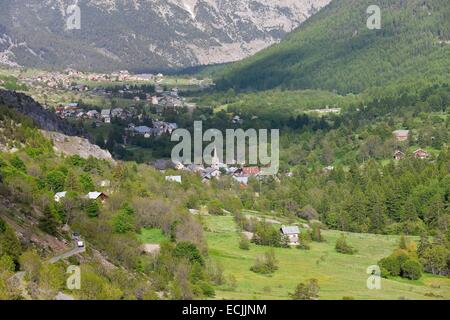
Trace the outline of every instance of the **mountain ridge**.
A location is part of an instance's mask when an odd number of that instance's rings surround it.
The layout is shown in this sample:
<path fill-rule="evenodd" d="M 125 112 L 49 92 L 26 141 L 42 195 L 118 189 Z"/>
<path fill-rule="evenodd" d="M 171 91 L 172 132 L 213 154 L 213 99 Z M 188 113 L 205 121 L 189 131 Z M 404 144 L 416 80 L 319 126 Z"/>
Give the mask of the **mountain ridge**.
<path fill-rule="evenodd" d="M 432 82 L 448 81 L 448 73 L 450 69 L 450 48 L 447 43 L 450 38 L 449 2 L 439 0 L 433 1 L 368 1 L 343 0 L 332 2 L 317 14 L 310 18 L 297 29 L 288 35 L 279 43 L 259 52 L 253 56 L 220 69 L 215 76 L 218 82 L 218 87 L 224 89 L 264 90 L 279 87 L 283 89 L 312 89 L 335 90 L 341 93 L 359 93 L 371 87 L 382 87 L 404 81 L 410 83 L 419 79 L 426 79 Z M 369 6 L 376 4 L 381 8 L 381 30 L 369 30 L 366 26 L 368 15 L 366 11 Z"/>
<path fill-rule="evenodd" d="M 81 30 L 66 30 L 66 20 L 69 16 L 64 10 L 74 1 L 64 0 L 48 0 L 44 1 L 26 0 L 4 0 L 3 9 L 0 13 L 0 62 L 11 65 L 34 66 L 42 68 L 67 67 L 90 71 L 111 71 L 121 69 L 127 69 L 133 71 L 191 67 L 198 65 L 221 63 L 239 60 L 271 44 L 279 41 L 285 34 L 293 29 L 329 2 L 331 0 L 279 0 L 275 2 L 268 0 L 105 0 L 78 1 L 81 17 Z"/>

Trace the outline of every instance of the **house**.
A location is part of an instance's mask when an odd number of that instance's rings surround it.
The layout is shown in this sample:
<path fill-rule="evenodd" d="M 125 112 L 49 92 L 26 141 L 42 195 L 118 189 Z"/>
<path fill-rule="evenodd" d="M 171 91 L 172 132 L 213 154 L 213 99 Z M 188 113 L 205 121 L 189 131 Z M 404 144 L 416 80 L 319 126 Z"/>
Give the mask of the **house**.
<path fill-rule="evenodd" d="M 139 134 L 144 135 L 151 135 L 153 133 L 153 129 L 147 126 L 137 126 L 139 127 L 134 127 L 134 131 Z"/>
<path fill-rule="evenodd" d="M 96 192 L 90 192 L 86 195 L 86 199 L 87 198 L 91 200 L 99 200 L 103 203 L 107 200 L 108 196 L 102 192 L 98 192 L 94 191 Z"/>
<path fill-rule="evenodd" d="M 242 185 L 247 186 L 248 184 L 248 179 L 250 178 L 246 177 L 241 177 L 233 176 L 233 179 L 240 183 Z"/>
<path fill-rule="evenodd" d="M 403 159 L 403 158 L 405 155 L 402 151 L 398 150 L 396 150 L 394 154 L 394 158 L 395 160 L 399 160 Z"/>
<path fill-rule="evenodd" d="M 186 169 L 185 170 L 195 173 L 200 173 L 204 171 L 206 169 L 203 166 L 195 164 L 190 164 L 184 168 Z"/>
<path fill-rule="evenodd" d="M 59 192 L 55 194 L 54 199 L 55 202 L 60 202 L 61 200 L 62 199 L 66 197 L 67 193 L 66 191 L 62 192 Z"/>
<path fill-rule="evenodd" d="M 405 141 L 408 139 L 409 135 L 409 130 L 395 130 L 397 131 L 393 131 L 393 135 L 395 136 L 396 140 L 400 142 Z"/>
<path fill-rule="evenodd" d="M 289 245 L 298 245 L 299 243 L 299 234 L 300 232 L 298 227 L 296 226 L 282 226 L 280 229 L 281 234 L 287 237 L 289 241 Z"/>
<path fill-rule="evenodd" d="M 235 124 L 242 124 L 243 122 L 243 120 L 237 115 L 235 115 L 232 119 L 232 123 Z"/>
<path fill-rule="evenodd" d="M 213 179 L 214 178 L 219 178 L 221 173 L 219 169 L 211 167 L 208 167 L 201 173 L 202 181 L 205 182 Z"/>
<path fill-rule="evenodd" d="M 246 167 L 242 168 L 242 173 L 244 176 L 259 175 L 260 171 L 259 167 L 252 166 L 254 167 Z"/>
<path fill-rule="evenodd" d="M 65 105 L 64 108 L 66 110 L 76 110 L 80 109 L 78 107 L 78 103 L 69 103 Z"/>
<path fill-rule="evenodd" d="M 325 173 L 329 173 L 333 171 L 334 169 L 334 167 L 332 166 L 326 166 L 328 167 L 324 167 L 322 171 Z"/>
<path fill-rule="evenodd" d="M 109 188 L 111 185 L 111 184 L 110 180 L 103 180 L 99 182 L 99 184 L 102 188 L 103 187 Z"/>
<path fill-rule="evenodd" d="M 430 157 L 430 154 L 424 150 L 422 149 L 417 149 L 417 150 L 413 152 L 413 156 L 416 158 L 421 159 L 425 159 Z"/>
<path fill-rule="evenodd" d="M 98 111 L 94 110 L 91 110 L 86 113 L 86 114 L 90 119 L 97 118 L 99 115 Z"/>
<path fill-rule="evenodd" d="M 101 118 L 103 119 L 112 117 L 111 116 L 111 109 L 104 109 L 102 110 L 101 111 Z"/>
<path fill-rule="evenodd" d="M 180 176 L 166 176 L 165 179 L 166 181 L 173 182 L 181 183 L 182 181 L 182 177 Z"/>
<path fill-rule="evenodd" d="M 105 109 L 101 110 L 101 119 L 102 119 L 104 123 L 110 123 L 111 121 L 111 109 Z"/>

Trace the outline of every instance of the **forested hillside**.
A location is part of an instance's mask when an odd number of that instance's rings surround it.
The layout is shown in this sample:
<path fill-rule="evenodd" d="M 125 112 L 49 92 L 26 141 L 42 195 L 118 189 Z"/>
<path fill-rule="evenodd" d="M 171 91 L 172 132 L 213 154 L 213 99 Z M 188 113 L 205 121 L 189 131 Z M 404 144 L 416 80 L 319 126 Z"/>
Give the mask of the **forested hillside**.
<path fill-rule="evenodd" d="M 359 0 L 335 0 L 289 35 L 280 43 L 260 52 L 252 57 L 215 71 L 219 90 L 228 88 L 265 90 L 277 87 L 288 89 L 306 89 L 315 88 L 329 90 L 336 90 L 340 93 L 358 93 L 368 88 L 398 86 L 406 84 L 410 87 L 415 83 L 444 82 L 449 80 L 448 76 L 450 68 L 450 3 L 445 0 L 388 0 L 383 1 Z M 381 10 L 381 30 L 369 30 L 365 24 L 369 15 L 365 12 L 370 5 L 378 5 Z"/>

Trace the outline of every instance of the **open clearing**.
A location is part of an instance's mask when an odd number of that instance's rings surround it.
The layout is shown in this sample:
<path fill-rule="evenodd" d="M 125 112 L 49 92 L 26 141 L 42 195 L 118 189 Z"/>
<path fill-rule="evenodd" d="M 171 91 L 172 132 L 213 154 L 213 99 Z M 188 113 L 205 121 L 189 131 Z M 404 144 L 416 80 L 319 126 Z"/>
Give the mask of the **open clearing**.
<path fill-rule="evenodd" d="M 260 275 L 249 271 L 257 256 L 265 252 L 270 248 L 251 244 L 250 250 L 241 250 L 238 245 L 239 236 L 232 216 L 209 216 L 204 218 L 207 240 L 211 258 L 223 265 L 225 278 L 229 279 L 231 274 L 235 279 L 236 287 L 232 288 L 228 283 L 216 289 L 216 299 L 289 299 L 289 293 L 294 291 L 295 286 L 299 283 L 310 278 L 316 278 L 319 282 L 320 289 L 319 293 L 320 299 L 341 299 L 345 297 L 359 299 L 450 299 L 450 278 L 441 277 L 424 274 L 420 280 L 414 281 L 402 279 L 382 279 L 382 288 L 378 290 L 369 290 L 366 286 L 366 281 L 369 275 L 365 273 L 368 267 L 376 264 L 378 260 L 390 254 L 397 245 L 400 237 L 396 236 L 345 233 L 349 244 L 355 247 L 359 252 L 354 255 L 346 255 L 335 252 L 334 248 L 336 240 L 342 232 L 329 230 L 322 232 L 327 242 L 321 243 L 311 242 L 311 250 L 307 250 L 276 248 L 275 252 L 279 269 L 271 276 Z"/>

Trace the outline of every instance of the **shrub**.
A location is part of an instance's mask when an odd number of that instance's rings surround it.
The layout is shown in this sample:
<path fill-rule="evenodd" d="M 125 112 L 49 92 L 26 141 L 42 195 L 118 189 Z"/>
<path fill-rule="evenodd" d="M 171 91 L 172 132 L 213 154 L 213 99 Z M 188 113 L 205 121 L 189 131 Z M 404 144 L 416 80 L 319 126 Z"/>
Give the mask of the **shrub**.
<path fill-rule="evenodd" d="M 289 294 L 292 299 L 295 300 L 316 300 L 318 297 L 319 288 L 318 281 L 315 279 L 309 279 L 306 283 L 302 283 L 298 284 L 294 292 Z"/>
<path fill-rule="evenodd" d="M 317 242 L 324 242 L 325 240 L 322 236 L 321 232 L 321 228 L 319 224 L 317 223 L 313 223 L 311 226 L 311 230 L 309 231 L 311 240 Z"/>
<path fill-rule="evenodd" d="M 208 210 L 209 214 L 216 215 L 224 215 L 223 208 L 224 208 L 222 203 L 218 200 L 216 199 L 212 199 L 208 204 Z"/>
<path fill-rule="evenodd" d="M 243 250 L 249 250 L 250 248 L 250 242 L 246 236 L 245 235 L 241 235 L 241 237 L 239 243 L 239 248 Z"/>
<path fill-rule="evenodd" d="M 66 178 L 66 177 L 63 172 L 62 172 L 58 170 L 53 170 L 48 173 L 45 180 L 46 185 L 48 189 L 55 193 L 59 192 L 64 191 L 64 186 Z"/>
<path fill-rule="evenodd" d="M 345 254 L 351 254 L 349 255 L 356 253 L 356 250 L 351 246 L 347 243 L 346 238 L 342 233 L 341 237 L 336 240 L 335 249 L 337 252 Z"/>
<path fill-rule="evenodd" d="M 55 236 L 57 233 L 57 222 L 54 216 L 50 207 L 46 206 L 44 210 L 44 212 L 43 216 L 39 221 L 39 228 L 45 232 L 51 235 Z"/>
<path fill-rule="evenodd" d="M 299 244 L 297 247 L 298 249 L 305 250 L 310 250 L 310 244 L 309 244 L 311 240 L 310 235 L 309 233 L 305 232 L 301 232 L 299 235 Z"/>
<path fill-rule="evenodd" d="M 176 245 L 176 246 L 174 250 L 174 256 L 178 258 L 185 258 L 191 262 L 192 263 L 199 263 L 200 265 L 204 265 L 204 260 L 195 244 L 188 242 L 181 242 Z"/>
<path fill-rule="evenodd" d="M 378 264 L 382 270 L 382 275 L 383 277 L 392 276 L 396 276 L 400 275 L 401 270 L 401 266 L 399 261 L 395 256 L 391 255 L 387 257 L 382 259 L 378 262 Z M 384 270 L 385 272 L 384 274 L 383 272 Z"/>
<path fill-rule="evenodd" d="M 270 274 L 274 272 L 278 269 L 277 262 L 274 251 L 273 249 L 267 252 L 262 256 L 257 257 L 257 258 L 254 265 L 250 268 L 250 270 L 256 273 L 265 274 Z"/>
<path fill-rule="evenodd" d="M 98 204 L 97 201 L 93 200 L 89 200 L 86 206 L 85 205 L 85 210 L 88 216 L 92 218 L 99 216 L 100 208 Z"/>
<path fill-rule="evenodd" d="M 403 263 L 401 267 L 402 271 L 401 276 L 412 280 L 416 280 L 420 278 L 422 274 L 422 267 L 418 261 L 411 259 L 410 259 Z"/>
<path fill-rule="evenodd" d="M 11 165 L 18 170 L 24 172 L 26 172 L 26 167 L 24 162 L 16 155 L 15 155 L 11 158 L 10 163 Z"/>
<path fill-rule="evenodd" d="M 212 285 L 209 283 L 205 281 L 200 281 L 198 284 L 204 296 L 211 298 L 214 298 L 215 296 L 215 291 Z"/>

